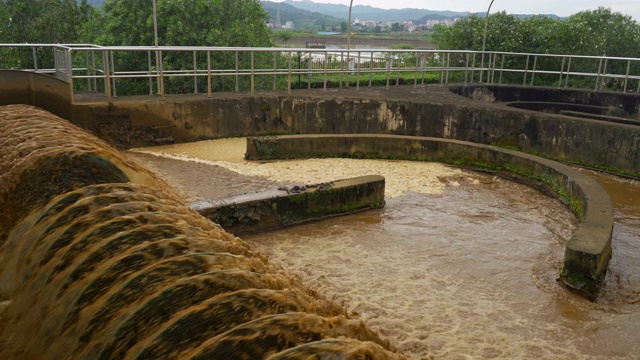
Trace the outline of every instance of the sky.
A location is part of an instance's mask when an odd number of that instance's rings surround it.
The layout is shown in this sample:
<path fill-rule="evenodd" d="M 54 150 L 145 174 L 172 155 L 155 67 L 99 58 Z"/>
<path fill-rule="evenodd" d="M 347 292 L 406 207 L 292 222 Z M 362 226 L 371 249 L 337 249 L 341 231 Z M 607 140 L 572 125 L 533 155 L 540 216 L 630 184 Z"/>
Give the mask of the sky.
<path fill-rule="evenodd" d="M 560 16 L 568 16 L 583 10 L 592 10 L 602 6 L 610 8 L 615 12 L 619 12 L 631 16 L 636 20 L 640 21 L 640 0 L 542 0 L 495 0 L 491 8 L 491 13 L 502 11 L 519 14 L 554 14 Z M 478 12 L 486 12 L 491 0 L 449 0 L 445 1 L 427 0 L 353 0 L 353 5 L 369 5 L 374 7 L 386 9 L 395 8 L 420 8 L 432 10 L 444 10 Z M 312 0 L 318 3 L 328 3 L 349 5 L 350 0 Z M 271 0 L 279 2 L 283 0 Z"/>

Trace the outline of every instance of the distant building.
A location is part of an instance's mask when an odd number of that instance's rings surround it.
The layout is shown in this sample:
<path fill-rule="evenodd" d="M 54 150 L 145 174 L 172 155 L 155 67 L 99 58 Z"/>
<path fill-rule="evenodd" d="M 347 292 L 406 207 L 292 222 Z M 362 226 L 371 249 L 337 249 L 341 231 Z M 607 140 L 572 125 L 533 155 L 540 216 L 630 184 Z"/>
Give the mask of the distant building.
<path fill-rule="evenodd" d="M 284 26 L 282 26 L 282 28 L 292 30 L 294 29 L 294 22 L 292 21 L 286 21 Z"/>
<path fill-rule="evenodd" d="M 427 28 L 430 29 L 434 27 L 436 25 L 440 23 L 440 20 L 436 19 L 428 19 L 426 23 Z"/>

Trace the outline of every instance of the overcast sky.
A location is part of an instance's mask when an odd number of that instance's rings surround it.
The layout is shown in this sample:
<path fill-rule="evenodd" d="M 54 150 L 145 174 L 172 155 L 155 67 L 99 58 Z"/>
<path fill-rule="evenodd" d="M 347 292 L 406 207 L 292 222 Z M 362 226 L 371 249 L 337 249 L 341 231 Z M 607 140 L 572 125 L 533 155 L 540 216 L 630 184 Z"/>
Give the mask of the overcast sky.
<path fill-rule="evenodd" d="M 636 20 L 640 20 L 640 0 L 541 0 L 495 0 L 491 9 L 492 13 L 504 10 L 509 13 L 526 14 L 554 14 L 560 16 L 567 16 L 583 10 L 591 10 L 603 6 L 626 15 L 630 15 Z M 478 12 L 486 12 L 491 0 L 449 0 L 445 1 L 425 0 L 353 0 L 353 5 L 369 5 L 375 7 L 387 9 L 392 8 L 420 8 L 434 10 L 444 10 Z M 312 0 L 318 3 L 328 3 L 349 5 L 350 0 Z M 283 0 L 271 0 L 279 2 Z"/>

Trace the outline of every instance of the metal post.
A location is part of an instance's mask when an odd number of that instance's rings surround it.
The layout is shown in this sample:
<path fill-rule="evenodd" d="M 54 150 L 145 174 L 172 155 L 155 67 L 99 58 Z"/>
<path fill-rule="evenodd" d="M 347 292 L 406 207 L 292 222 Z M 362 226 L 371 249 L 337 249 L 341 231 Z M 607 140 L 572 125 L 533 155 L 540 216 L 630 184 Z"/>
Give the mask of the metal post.
<path fill-rule="evenodd" d="M 113 53 L 111 50 L 110 55 L 111 60 L 110 63 L 113 76 L 114 75 L 111 79 L 112 83 L 112 95 L 115 97 L 117 97 L 116 87 L 115 68 L 115 63 L 113 55 Z"/>
<path fill-rule="evenodd" d="M 277 68 L 277 52 L 275 52 L 273 53 L 274 61 L 274 68 L 273 79 L 273 85 L 272 90 L 274 90 L 274 92 L 277 88 L 277 74 L 276 76 Z"/>
<path fill-rule="evenodd" d="M 153 95 L 153 85 L 152 70 L 151 51 L 148 51 L 148 65 L 149 71 L 148 69 L 149 75 L 149 95 Z"/>
<path fill-rule="evenodd" d="M 562 60 L 560 72 L 560 76 L 559 80 L 558 87 L 561 87 L 563 74 L 564 74 L 564 67 L 566 59 L 567 58 L 563 57 Z"/>
<path fill-rule="evenodd" d="M 236 72 L 235 79 L 235 92 L 239 92 L 239 74 L 238 76 L 239 68 L 239 53 L 237 50 L 235 53 L 235 74 Z"/>
<path fill-rule="evenodd" d="M 194 74 L 194 94 L 197 94 L 198 92 L 197 73 L 197 52 L 195 51 L 193 51 L 193 56 Z"/>
<path fill-rule="evenodd" d="M 486 13 L 485 20 L 483 36 L 482 53 L 481 67 L 480 74 L 480 82 L 482 82 L 483 75 L 484 61 L 484 54 L 486 47 L 486 39 L 488 24 L 488 18 L 491 7 L 494 1 L 495 0 L 491 0 L 491 2 Z"/>
<path fill-rule="evenodd" d="M 158 47 L 158 35 L 157 20 L 156 1 L 157 0 L 152 0 L 153 12 L 154 32 L 155 47 Z"/>
<path fill-rule="evenodd" d="M 593 90 L 597 91 L 598 89 L 598 85 L 600 80 L 600 76 L 601 72 L 602 64 L 603 59 L 601 58 L 600 57 L 598 68 L 598 72 L 596 78 L 596 80 L 595 89 Z"/>
<path fill-rule="evenodd" d="M 162 50 L 159 50 L 157 53 L 159 57 L 158 61 L 159 65 L 158 71 L 159 73 L 159 81 L 158 79 L 159 89 L 161 99 L 164 99 L 165 95 L 164 83 L 163 64 L 162 58 L 163 58 Z"/>
<path fill-rule="evenodd" d="M 325 49 L 324 56 L 324 72 L 323 91 L 327 92 L 326 91 L 327 89 L 328 71 L 328 54 L 326 50 Z"/>
<path fill-rule="evenodd" d="M 37 72 L 38 70 L 37 57 L 36 50 L 36 46 L 32 47 L 32 52 L 34 64 L 34 71 Z"/>
<path fill-rule="evenodd" d="M 211 98 L 212 89 L 211 68 L 210 50 L 207 51 L 207 52 L 207 98 Z"/>
<path fill-rule="evenodd" d="M 67 66 L 68 78 L 71 104 L 75 104 L 74 91 L 73 73 L 72 56 L 72 49 L 67 50 Z"/>
<path fill-rule="evenodd" d="M 628 78 L 629 80 L 630 66 L 631 60 L 628 60 L 626 72 L 624 85 L 624 89 L 623 92 L 626 92 L 627 90 Z"/>
<path fill-rule="evenodd" d="M 565 86 L 563 87 L 567 88 L 568 84 L 568 82 L 570 71 L 571 63 L 572 59 L 573 58 L 569 57 L 567 68 L 567 69 L 565 77 Z"/>
<path fill-rule="evenodd" d="M 468 79 L 469 65 L 470 57 L 468 52 L 467 51 L 466 56 L 465 73 L 464 86 L 467 86 Z"/>
<path fill-rule="evenodd" d="M 348 30 L 347 39 L 347 70 L 349 70 L 350 64 L 350 56 L 351 34 L 351 19 L 353 0 L 351 0 L 350 3 L 348 17 L 347 32 Z M 347 71 L 346 78 L 346 87 L 349 87 L 349 71 Z"/>
<path fill-rule="evenodd" d="M 358 58 L 357 67 L 357 75 L 356 88 L 359 89 L 360 78 L 361 70 L 361 53 L 362 52 L 358 51 L 358 55 L 357 60 Z"/>
<path fill-rule="evenodd" d="M 530 86 L 533 86 L 534 82 L 534 78 L 536 73 L 537 64 L 537 60 L 538 56 L 536 54 L 534 57 L 534 62 L 532 71 L 531 76 L 531 81 Z"/>
<path fill-rule="evenodd" d="M 604 64 L 603 75 L 601 78 L 600 86 L 600 90 L 602 90 L 606 78 L 605 74 L 606 75 L 608 63 L 608 58 L 605 58 Z"/>
<path fill-rule="evenodd" d="M 292 80 L 291 65 L 291 59 L 292 53 L 293 52 L 289 51 L 288 62 L 288 88 L 287 90 L 288 94 L 291 94 L 291 84 Z"/>
<path fill-rule="evenodd" d="M 369 75 L 370 73 L 369 80 L 369 87 L 373 86 L 372 85 L 372 78 L 374 66 L 374 55 L 372 51 L 370 54 L 371 61 L 370 62 L 370 70 Z"/>
<path fill-rule="evenodd" d="M 505 54 L 502 54 L 501 68 L 499 76 L 499 84 L 503 83 L 502 82 L 503 73 L 505 60 Z"/>
<path fill-rule="evenodd" d="M 525 66 L 524 75 L 523 84 L 523 88 L 526 84 L 526 82 L 528 73 L 528 69 L 530 57 L 530 55 L 527 55 Z"/>
<path fill-rule="evenodd" d="M 254 95 L 255 91 L 255 79 L 254 60 L 254 51 L 250 51 L 251 71 L 251 76 L 250 91 L 251 95 Z"/>
<path fill-rule="evenodd" d="M 102 54 L 103 58 L 104 72 L 105 76 L 104 80 L 105 84 L 104 83 L 106 95 L 108 99 L 112 99 L 111 88 L 110 70 L 109 59 L 109 51 L 103 51 Z"/>

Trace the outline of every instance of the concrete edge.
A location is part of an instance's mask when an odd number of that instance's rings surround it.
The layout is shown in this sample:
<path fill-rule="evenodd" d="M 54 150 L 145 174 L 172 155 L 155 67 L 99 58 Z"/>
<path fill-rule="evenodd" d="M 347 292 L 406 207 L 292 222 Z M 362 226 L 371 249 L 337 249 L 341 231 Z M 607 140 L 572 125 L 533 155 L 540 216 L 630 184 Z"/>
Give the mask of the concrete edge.
<path fill-rule="evenodd" d="M 341 157 L 435 161 L 460 166 L 508 171 L 548 185 L 575 213 L 582 222 L 566 245 L 564 260 L 560 272 L 559 282 L 593 302 L 597 298 L 611 254 L 611 238 L 613 226 L 613 210 L 609 195 L 595 180 L 566 165 L 532 155 L 491 146 L 461 141 L 436 138 L 389 135 L 370 135 L 353 134 L 349 135 L 296 135 L 247 138 L 247 160 L 265 160 L 298 158 Z"/>
<path fill-rule="evenodd" d="M 237 236 L 273 230 L 301 223 L 343 215 L 384 206 L 385 178 L 378 175 L 368 175 L 320 184 L 300 187 L 296 186 L 288 190 L 281 189 L 237 196 L 231 198 L 213 201 L 198 201 L 187 204 L 203 216 L 220 225 L 227 231 Z"/>

